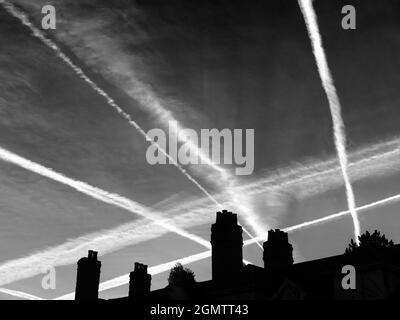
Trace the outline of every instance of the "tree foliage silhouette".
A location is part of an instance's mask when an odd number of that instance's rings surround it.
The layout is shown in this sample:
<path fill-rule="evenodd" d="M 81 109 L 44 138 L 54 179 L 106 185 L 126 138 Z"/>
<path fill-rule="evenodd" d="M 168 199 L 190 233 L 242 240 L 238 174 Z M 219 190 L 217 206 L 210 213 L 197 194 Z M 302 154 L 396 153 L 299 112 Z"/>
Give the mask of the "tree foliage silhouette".
<path fill-rule="evenodd" d="M 168 284 L 172 286 L 187 287 L 191 286 L 196 282 L 194 272 L 188 268 L 184 268 L 181 263 L 177 263 L 171 270 L 168 279 Z"/>
<path fill-rule="evenodd" d="M 386 235 L 381 235 L 379 231 L 375 230 L 372 234 L 367 231 L 365 233 L 358 237 L 360 244 L 358 245 L 352 238 L 350 243 L 346 249 L 345 254 L 349 254 L 353 253 L 360 252 L 367 250 L 379 251 L 380 249 L 395 246 L 392 240 L 389 241 L 385 236 Z"/>

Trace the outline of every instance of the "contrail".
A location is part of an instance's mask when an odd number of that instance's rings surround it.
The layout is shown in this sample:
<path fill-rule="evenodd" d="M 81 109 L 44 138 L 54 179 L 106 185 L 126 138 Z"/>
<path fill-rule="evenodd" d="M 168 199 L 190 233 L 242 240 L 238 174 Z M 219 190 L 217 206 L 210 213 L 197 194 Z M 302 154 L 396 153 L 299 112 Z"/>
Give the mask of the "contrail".
<path fill-rule="evenodd" d="M 60 173 L 17 155 L 5 149 L 0 147 L 0 160 L 14 164 L 20 167 L 40 175 L 68 186 L 78 191 L 103 202 L 123 209 L 127 211 L 141 216 L 153 221 L 157 225 L 162 227 L 183 237 L 187 238 L 208 248 L 210 248 L 210 243 L 207 241 L 193 234 L 191 234 L 171 224 L 161 216 L 155 214 L 138 203 L 117 194 L 108 192 L 88 184 L 87 183 L 69 178 Z M 17 274 L 7 274 L 0 275 L 0 284 L 12 282 L 14 277 L 17 277 Z M 30 266 L 36 268 L 39 266 L 34 266 Z M 26 273 L 24 277 L 29 276 Z"/>
<path fill-rule="evenodd" d="M 160 273 L 169 270 L 168 266 L 173 265 L 178 262 L 185 264 L 192 263 L 200 260 L 205 259 L 211 256 L 211 249 L 198 254 L 192 255 L 179 259 L 174 260 L 170 262 L 158 265 L 150 268 L 149 270 L 152 270 L 152 275 Z M 293 226 L 282 229 L 282 231 L 288 232 L 288 233 L 299 230 L 319 224 L 351 214 L 350 210 L 346 210 L 317 219 L 306 222 Z M 379 206 L 381 206 L 394 201 L 400 201 L 400 194 L 398 194 L 393 196 L 374 202 L 356 208 L 359 212 Z M 126 280 L 126 276 L 122 276 L 111 280 L 106 281 L 104 286 L 100 286 L 100 291 L 102 291 L 116 287 L 124 284 L 129 283 L 129 276 L 127 282 L 123 282 L 122 280 Z M 253 244 L 257 241 L 266 241 L 268 237 L 264 236 L 265 237 L 259 237 L 256 239 L 250 239 L 243 242 L 243 245 L 246 246 Z"/>
<path fill-rule="evenodd" d="M 23 24 L 29 28 L 35 37 L 39 39 L 49 48 L 53 50 L 60 59 L 70 67 L 82 79 L 94 90 L 100 95 L 104 97 L 109 105 L 112 107 L 128 121 L 130 125 L 134 127 L 145 139 L 153 145 L 173 163 L 178 169 L 182 173 L 204 193 L 209 198 L 218 206 L 222 208 L 220 205 L 208 191 L 198 182 L 162 148 L 146 134 L 146 132 L 131 118 L 130 114 L 126 112 L 102 89 L 86 75 L 82 69 L 72 62 L 72 60 L 63 53 L 56 43 L 49 39 L 37 28 L 31 23 L 25 13 L 20 10 L 10 3 L 4 0 L 0 0 L 0 3 L 6 11 L 19 20 Z"/>
<path fill-rule="evenodd" d="M 151 275 L 155 275 L 167 271 L 177 263 L 188 264 L 208 258 L 211 256 L 211 249 L 200 253 L 173 260 L 166 263 L 160 264 L 149 268 L 148 271 Z M 291 232 L 309 227 L 342 217 L 352 212 L 348 210 L 329 215 L 325 217 L 306 222 L 290 227 L 285 228 L 282 230 L 289 233 Z M 129 283 L 129 273 L 103 282 L 99 285 L 99 292 L 121 286 Z M 360 212 L 395 201 L 400 201 L 400 194 L 399 194 L 367 204 L 357 208 L 356 209 Z M 74 298 L 74 292 L 54 298 L 54 300 L 70 300 Z M 266 237 L 256 239 L 250 239 L 243 242 L 243 246 L 247 246 L 253 244 L 258 240 L 267 240 Z"/>
<path fill-rule="evenodd" d="M 54 247 L 39 253 L 21 259 L 13 260 L 6 264 L 9 268 L 4 269 L 4 263 L 0 268 L 0 274 L 7 269 L 24 273 L 27 271 L 22 268 L 30 268 L 34 265 L 56 265 L 69 264 L 73 259 L 77 260 L 81 256 L 93 247 L 99 248 L 103 255 L 139 241 L 145 241 L 155 237 L 158 237 L 165 233 L 162 228 L 156 228 L 158 225 L 149 225 L 144 218 L 143 221 L 128 223 L 116 228 L 97 232 L 92 235 L 83 236 L 59 246 Z M 396 162 L 399 154 L 398 143 L 397 138 L 389 141 L 375 145 L 369 146 L 354 153 L 351 157 L 357 157 L 364 156 L 369 153 L 379 151 L 383 148 L 390 147 L 389 151 L 382 153 L 369 155 L 369 157 L 356 161 L 350 164 L 355 168 L 359 167 L 368 171 L 368 175 L 381 172 L 372 170 L 375 164 L 385 162 L 392 162 L 392 157 Z M 213 208 L 201 208 L 205 211 L 197 212 L 195 208 L 196 204 L 201 205 L 201 202 L 196 201 L 191 204 L 187 202 L 184 206 L 186 210 L 194 214 L 184 214 L 173 218 L 171 223 L 183 227 L 189 227 L 193 225 L 208 223 L 211 218 L 203 215 Z M 346 215 L 350 211 L 342 211 L 337 214 L 307 222 L 286 229 L 288 232 L 307 227 Z M 315 170 L 321 166 L 324 167 L 325 172 L 317 170 L 316 174 L 308 174 L 312 177 L 311 181 L 317 181 L 318 174 L 322 175 L 325 184 L 331 180 L 324 176 L 328 173 L 335 176 L 335 171 L 331 172 L 331 168 L 324 165 L 333 162 L 330 160 L 320 164 L 307 167 Z M 399 201 L 399 194 L 356 209 L 360 210 L 364 210 L 393 201 Z M 302 176 L 301 174 L 305 169 L 297 168 L 298 174 L 294 174 L 296 182 Z M 280 181 L 280 175 L 276 175 L 271 177 L 269 183 Z M 256 190 L 253 184 L 250 191 L 245 185 L 242 191 L 253 193 Z M 288 179 L 285 184 L 289 186 L 292 179 L 292 174 L 287 174 L 285 179 Z M 166 214 L 180 214 L 175 209 Z M 371 168 L 365 165 L 372 161 Z M 245 246 L 253 242 L 245 241 Z M 300 184 L 299 188 L 304 189 Z M 361 175 L 357 174 L 358 179 Z M 264 239 L 259 238 L 260 241 Z"/>
<path fill-rule="evenodd" d="M 219 174 L 217 176 L 204 173 L 204 166 L 199 171 L 197 167 L 191 167 L 201 174 L 205 179 L 226 191 L 226 195 L 232 199 L 232 211 L 240 212 L 248 225 L 259 235 L 263 233 L 264 229 L 245 194 L 239 195 L 235 192 L 238 184 L 236 177 L 228 170 L 217 164 L 212 161 L 206 151 L 199 148 L 189 137 L 185 135 L 183 126 L 176 118 L 163 99 L 148 85 L 139 79 L 136 75 L 136 70 L 131 70 L 131 64 L 125 61 L 123 51 L 119 49 L 114 37 L 106 38 L 105 32 L 97 32 L 93 37 L 97 40 L 92 42 L 91 33 L 83 32 L 79 33 L 81 43 L 91 50 L 93 46 L 96 46 L 96 52 L 100 54 L 103 58 L 99 60 L 97 58 L 93 59 L 89 54 L 83 54 L 81 49 L 75 50 L 78 57 L 87 62 L 87 65 L 95 65 L 100 72 L 110 81 L 114 81 L 117 86 L 122 89 L 132 98 L 153 115 L 164 125 L 169 125 L 171 136 L 190 150 L 190 153 L 199 158 L 201 163 L 207 165 L 206 169 L 210 169 Z M 242 229 L 251 237 L 253 237 L 246 228 Z M 71 49 L 76 49 L 75 43 L 72 43 Z M 107 43 L 107 46 L 98 45 L 102 43 Z M 68 40 L 64 39 L 64 43 L 68 44 Z M 102 61 L 97 64 L 92 61 Z M 92 28 L 90 32 L 96 32 Z M 107 51 L 103 51 L 106 46 Z"/>
<path fill-rule="evenodd" d="M 155 275 L 167 271 L 178 262 L 185 264 L 196 262 L 207 258 L 211 256 L 211 249 L 200 253 L 188 256 L 155 266 L 149 268 L 149 274 Z M 302 223 L 282 229 L 284 231 L 289 233 L 319 224 L 323 223 L 351 214 L 350 210 L 346 210 L 317 219 Z M 129 281 L 129 273 L 103 282 L 99 285 L 99 292 L 103 291 L 127 284 Z M 360 212 L 395 201 L 400 201 L 400 194 L 398 194 L 393 196 L 374 202 L 355 208 Z M 250 239 L 243 242 L 243 246 L 247 246 L 253 244 L 257 241 L 265 241 L 267 240 L 266 236 L 255 239 Z M 73 299 L 75 293 L 71 293 L 55 298 L 55 300 L 64 300 Z"/>
<path fill-rule="evenodd" d="M 265 179 L 263 183 L 258 183 L 254 184 L 252 189 L 249 190 L 250 186 L 244 188 L 240 187 L 237 192 L 243 192 L 243 191 L 252 193 L 250 195 L 258 194 L 267 190 L 271 190 L 271 191 L 282 188 L 286 188 L 292 186 L 296 186 L 308 180 L 310 181 L 312 177 L 319 176 L 323 176 L 328 172 L 319 172 L 320 168 L 314 168 L 314 166 L 310 166 L 310 168 L 307 167 L 303 169 L 305 170 L 313 169 L 315 172 L 310 174 L 293 179 L 286 180 L 282 183 L 274 180 L 276 179 L 273 177 L 270 179 Z M 264 185 L 272 183 L 270 182 L 273 181 L 273 188 L 266 189 Z M 301 188 L 302 193 L 306 192 L 309 193 L 311 189 L 309 188 Z M 328 169 L 333 174 L 337 171 L 336 167 Z M 291 171 L 285 176 L 284 174 L 283 178 L 287 179 L 286 178 L 287 175 L 292 175 Z M 358 163 L 351 163 L 350 166 L 358 164 Z M 298 175 L 294 171 L 293 175 Z M 280 173 L 277 177 L 282 177 Z M 380 155 L 376 155 L 375 157 L 380 157 Z M 365 159 L 365 161 L 369 161 L 369 159 Z M 325 182 L 324 186 L 327 184 Z"/>
<path fill-rule="evenodd" d="M 133 120 L 129 114 L 125 111 L 102 89 L 84 73 L 84 71 L 73 62 L 53 41 L 49 39 L 37 28 L 31 23 L 26 15 L 12 4 L 4 0 L 0 0 L 0 4 L 12 15 L 19 20 L 30 29 L 34 36 L 43 42 L 48 48 L 52 49 L 61 60 L 65 63 L 82 79 L 95 91 L 106 99 L 107 103 L 126 119 L 130 125 L 134 127 L 145 139 L 153 145 L 175 165 L 182 174 L 193 183 L 210 199 L 222 210 L 222 205 L 196 180 L 172 157 L 157 143 L 151 139 L 143 129 Z M 233 177 L 225 170 L 217 166 L 196 147 L 193 144 L 186 136 L 182 134 L 182 129 L 179 124 L 175 133 L 180 141 L 182 141 L 190 147 L 191 151 L 198 155 L 201 159 L 215 170 L 219 172 L 226 183 L 230 183 L 227 187 L 231 189 Z M 155 100 L 148 92 L 146 96 L 140 96 L 140 102 L 146 104 L 150 101 L 154 101 L 153 106 L 159 115 L 164 119 L 174 120 L 170 112 L 164 108 L 159 102 Z M 248 221 L 259 234 L 262 228 L 256 223 L 256 216 L 245 207 L 232 195 L 237 204 L 239 209 L 248 217 Z M 242 225 L 243 230 L 249 237 L 253 238 L 252 234 Z M 258 245 L 262 248 L 261 244 Z M 137 86 L 140 88 L 143 86 Z"/>
<path fill-rule="evenodd" d="M 345 128 L 341 112 L 341 106 L 328 65 L 326 56 L 322 45 L 322 41 L 319 30 L 316 15 L 312 4 L 312 0 L 298 0 L 306 25 L 313 49 L 314 55 L 323 87 L 327 96 L 331 113 L 333 123 L 334 139 L 335 145 L 341 168 L 342 174 L 344 179 L 348 206 L 353 220 L 354 228 L 354 235 L 356 243 L 360 243 L 358 237 L 361 235 L 360 224 L 356 209 L 354 194 L 348 173 L 348 162 L 346 150 L 346 141 Z"/>
<path fill-rule="evenodd" d="M 117 227 L 84 235 L 61 244 L 32 254 L 25 257 L 8 261 L 0 265 L 0 280 L 2 274 L 13 274 L 18 276 L 15 280 L 40 273 L 40 266 L 46 266 L 68 265 L 75 262 L 90 249 L 95 248 L 104 255 L 134 244 L 160 237 L 168 231 L 155 223 L 151 223 L 145 218 L 133 222 L 125 223 Z M 300 200 L 340 186 L 343 180 L 338 177 L 339 168 L 334 160 L 330 159 L 323 162 L 318 162 L 304 167 L 286 168 L 256 182 L 241 186 L 237 193 L 244 193 L 252 197 L 267 192 L 275 192 L 281 189 L 296 193 L 296 197 Z M 386 174 L 400 169 L 398 162 L 400 151 L 398 139 L 394 139 L 365 147 L 352 153 L 351 157 L 355 161 L 350 163 L 352 177 L 355 181 L 372 176 Z M 189 201 L 166 211 L 163 215 L 171 224 L 184 229 L 203 224 L 211 223 L 214 216 L 211 214 L 214 209 L 211 205 L 207 205 L 207 198 L 201 200 Z M 225 207 L 229 207 L 229 202 L 221 202 Z M 39 266 L 36 270 L 32 266 Z"/>
<path fill-rule="evenodd" d="M 268 191 L 272 192 L 281 190 L 290 193 L 293 189 L 296 193 L 296 198 L 299 199 L 307 198 L 342 185 L 342 180 L 337 176 L 340 171 L 340 166 L 336 166 L 334 160 L 329 160 L 324 162 L 319 162 L 299 167 L 283 169 L 268 177 L 246 185 L 241 188 L 242 192 L 247 192 L 253 195 Z M 382 176 L 400 170 L 398 159 L 400 155 L 400 147 L 398 139 L 366 148 L 354 153 L 351 157 L 366 157 L 349 163 L 349 174 L 352 180 L 355 181 L 365 178 L 378 175 Z M 370 152 L 376 152 L 379 147 L 390 147 L 390 150 L 370 155 Z"/>
<path fill-rule="evenodd" d="M 340 178 L 340 165 L 337 164 L 337 159 L 333 158 L 324 161 L 314 161 L 313 163 L 281 168 L 253 182 L 241 185 L 237 190 L 237 193 L 244 194 L 253 197 L 267 193 L 272 194 L 276 193 L 293 194 L 296 200 L 308 199 L 322 193 L 339 187 L 343 185 L 343 179 Z M 388 141 L 378 143 L 364 147 L 355 151 L 350 155 L 352 160 L 349 166 L 351 179 L 357 181 L 371 177 L 383 176 L 400 171 L 400 165 L 398 161 L 400 154 L 400 139 L 396 138 Z M 193 213 L 193 217 L 197 216 L 201 210 L 208 211 L 212 209 L 203 199 L 192 201 L 192 204 L 184 203 L 175 207 L 170 214 L 178 214 L 190 207 L 188 211 Z M 285 199 L 278 199 L 278 201 L 285 202 Z"/>
<path fill-rule="evenodd" d="M 0 288 L 0 293 L 8 294 L 9 295 L 24 299 L 31 300 L 46 300 L 46 299 L 20 291 L 3 288 Z"/>
<path fill-rule="evenodd" d="M 186 265 L 187 264 L 205 259 L 211 256 L 211 251 L 209 250 L 200 253 L 188 256 L 183 258 L 177 259 L 164 263 L 154 266 L 148 268 L 148 273 L 152 275 L 156 275 L 169 270 L 178 263 Z M 99 292 L 106 291 L 106 290 L 121 286 L 129 283 L 129 274 L 127 274 L 102 282 L 99 286 Z M 69 300 L 74 299 L 75 293 L 76 292 L 72 292 L 56 298 L 53 300 Z"/>

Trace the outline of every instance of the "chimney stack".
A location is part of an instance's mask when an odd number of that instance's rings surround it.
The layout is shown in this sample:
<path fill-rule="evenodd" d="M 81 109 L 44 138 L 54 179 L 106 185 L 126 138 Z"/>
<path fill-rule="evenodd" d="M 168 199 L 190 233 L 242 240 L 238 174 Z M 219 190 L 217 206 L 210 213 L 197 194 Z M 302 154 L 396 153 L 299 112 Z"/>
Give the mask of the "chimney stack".
<path fill-rule="evenodd" d="M 217 212 L 216 223 L 212 224 L 211 231 L 212 259 L 212 280 L 220 282 L 231 282 L 236 280 L 236 278 L 240 273 L 243 267 L 243 263 L 242 248 L 243 244 L 242 231 L 242 227 L 237 224 L 237 215 L 224 209 L 222 212 Z"/>
<path fill-rule="evenodd" d="M 278 229 L 274 230 L 268 230 L 268 239 L 263 245 L 264 251 L 263 253 L 264 267 L 267 271 L 282 272 L 286 272 L 292 266 L 293 262 L 293 249 L 292 245 L 288 242 L 288 234 Z"/>
<path fill-rule="evenodd" d="M 77 272 L 76 288 L 75 293 L 75 300 L 98 300 L 98 292 L 100 277 L 101 262 L 97 260 L 97 251 L 88 250 L 88 257 L 84 257 L 79 260 L 77 264 L 78 265 Z"/>
<path fill-rule="evenodd" d="M 140 263 L 135 262 L 134 271 L 130 273 L 129 292 L 129 298 L 134 299 L 138 299 L 138 300 L 147 298 L 150 292 L 151 284 L 151 275 L 147 271 L 148 266 Z"/>

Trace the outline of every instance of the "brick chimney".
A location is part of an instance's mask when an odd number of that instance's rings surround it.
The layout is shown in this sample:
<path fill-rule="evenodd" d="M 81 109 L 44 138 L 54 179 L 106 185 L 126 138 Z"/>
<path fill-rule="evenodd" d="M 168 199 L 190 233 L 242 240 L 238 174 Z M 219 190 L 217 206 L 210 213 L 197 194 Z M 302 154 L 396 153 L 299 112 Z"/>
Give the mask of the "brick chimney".
<path fill-rule="evenodd" d="M 211 228 L 212 261 L 212 280 L 220 282 L 225 282 L 234 281 L 235 279 L 240 273 L 243 267 L 243 263 L 242 248 L 243 244 L 242 231 L 242 227 L 237 224 L 237 215 L 233 213 L 224 210 L 221 212 L 217 212 L 216 221 Z"/>
<path fill-rule="evenodd" d="M 97 251 L 88 250 L 88 257 L 84 257 L 79 260 L 77 264 L 77 276 L 75 294 L 75 300 L 98 300 L 98 292 L 100 277 L 101 262 L 97 260 Z"/>
<path fill-rule="evenodd" d="M 274 230 L 268 230 L 268 240 L 263 244 L 264 252 L 263 251 L 264 268 L 268 271 L 282 272 L 286 272 L 292 266 L 293 262 L 293 249 L 292 245 L 288 242 L 288 234 L 278 229 Z"/>
<path fill-rule="evenodd" d="M 148 266 L 140 263 L 136 262 L 134 266 L 134 271 L 130 273 L 129 292 L 129 298 L 134 299 L 146 299 L 150 293 L 151 283 L 151 275 L 147 273 Z"/>

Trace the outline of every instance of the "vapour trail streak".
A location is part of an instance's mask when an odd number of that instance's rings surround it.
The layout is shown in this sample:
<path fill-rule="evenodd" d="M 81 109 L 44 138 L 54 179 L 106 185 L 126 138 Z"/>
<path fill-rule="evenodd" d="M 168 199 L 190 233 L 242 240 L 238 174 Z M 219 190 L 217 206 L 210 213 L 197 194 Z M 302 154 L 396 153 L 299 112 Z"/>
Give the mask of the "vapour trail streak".
<path fill-rule="evenodd" d="M 335 171 L 337 169 L 332 169 L 330 170 Z M 266 183 L 269 182 L 268 180 Z M 290 183 L 291 185 L 292 180 Z M 262 189 L 257 189 L 260 190 Z M 307 178 L 309 178 L 308 176 Z M 317 174 L 318 174 L 318 173 L 317 172 Z"/>
<path fill-rule="evenodd" d="M 317 171 L 310 173 L 296 176 L 295 172 L 293 178 L 289 178 L 284 175 L 277 182 L 273 177 L 262 180 L 251 185 L 247 185 L 243 191 L 248 192 L 254 196 L 263 192 L 277 192 L 281 191 L 291 193 L 293 189 L 297 189 L 296 198 L 301 199 L 316 195 L 340 186 L 342 181 L 337 175 L 340 171 L 340 167 L 332 166 L 322 171 Z M 384 152 L 384 153 L 359 160 L 359 161 L 350 163 L 349 168 L 354 169 L 349 171 L 352 180 L 355 181 L 372 176 L 374 173 L 378 175 L 384 175 L 390 172 L 394 173 L 400 169 L 398 162 L 396 157 L 400 156 L 400 149 Z M 363 164 L 363 168 L 359 167 Z"/>
<path fill-rule="evenodd" d="M 303 227 L 311 226 L 317 223 L 322 223 L 334 218 L 338 218 L 345 214 L 348 214 L 349 211 L 344 211 L 337 214 L 322 218 L 314 220 L 310 222 L 303 223 L 292 228 L 284 229 L 289 232 L 297 229 Z M 386 203 L 391 201 L 395 201 L 399 200 L 399 196 L 393 196 L 373 203 L 371 204 L 360 207 L 358 210 L 365 210 L 371 208 L 375 206 L 382 205 Z M 379 155 L 373 155 L 368 158 L 373 159 L 380 162 L 390 155 L 392 156 L 398 154 L 398 149 L 394 149 Z M 371 147 L 365 148 L 358 152 L 356 152 L 356 155 L 364 155 L 365 152 L 375 151 L 380 148 L 373 146 Z M 351 164 L 355 165 L 353 166 L 364 164 L 368 159 L 364 158 Z M 388 146 L 392 146 L 392 144 L 395 148 L 398 144 L 394 141 L 386 142 L 382 145 Z M 185 258 L 184 260 L 180 259 L 179 261 L 185 261 L 185 263 L 190 262 L 190 259 Z M 245 241 L 244 245 L 252 244 L 251 240 L 249 241 Z M 178 220 L 174 219 L 173 222 L 178 224 Z M 171 263 L 178 261 L 179 260 L 175 260 Z M 129 232 L 128 228 L 125 232 Z M 324 174 L 324 171 L 319 173 Z M 108 286 L 109 281 L 106 285 Z M 110 240 L 106 240 L 107 242 Z"/>
<path fill-rule="evenodd" d="M 138 203 L 117 194 L 108 192 L 81 181 L 74 180 L 43 166 L 24 158 L 0 147 L 0 159 L 6 162 L 8 162 L 35 173 L 68 186 L 78 191 L 103 202 L 123 209 L 127 211 L 141 216 L 152 221 L 157 225 L 210 249 L 211 247 L 209 242 L 196 235 L 189 233 L 182 229 L 177 227 L 168 220 L 158 215 L 144 207 Z M 12 282 L 15 275 L 4 276 L 0 273 L 0 283 L 3 284 Z M 8 264 L 6 263 L 1 266 L 3 268 Z M 24 274 L 25 278 L 30 275 Z"/>
<path fill-rule="evenodd" d="M 293 168 L 284 168 L 280 169 L 266 177 L 262 178 L 257 181 L 240 186 L 237 190 L 238 193 L 245 193 L 252 197 L 267 193 L 271 194 L 283 192 L 283 199 L 278 198 L 278 201 L 285 203 L 285 194 L 289 195 L 293 194 L 297 200 L 306 199 L 339 187 L 342 185 L 343 181 L 340 177 L 340 168 L 333 159 L 321 162 L 315 162 L 311 164 Z M 374 176 L 383 176 L 400 170 L 400 165 L 398 159 L 400 152 L 399 139 L 393 139 L 388 141 L 368 146 L 353 152 L 350 157 L 354 159 L 350 164 L 351 169 L 350 173 L 353 180 L 356 181 Z M 169 215 L 178 216 L 184 210 L 188 208 L 194 218 L 202 212 L 210 211 L 212 208 L 205 203 L 204 199 L 200 199 L 188 204 L 179 205 L 173 209 L 168 211 Z"/>
<path fill-rule="evenodd" d="M 188 256 L 155 266 L 149 268 L 149 273 L 153 275 L 167 271 L 178 262 L 185 264 L 196 262 L 207 258 L 211 256 L 211 249 L 200 253 Z M 281 230 L 289 233 L 319 224 L 334 220 L 349 214 L 351 210 L 346 210 L 321 218 L 298 224 Z M 103 291 L 127 284 L 129 281 L 129 273 L 103 282 L 99 285 L 99 292 Z M 374 202 L 359 207 L 356 209 L 360 212 L 395 201 L 400 201 L 400 194 L 399 194 Z M 243 246 L 247 246 L 253 244 L 257 241 L 263 241 L 267 240 L 266 237 L 259 237 L 256 239 L 250 239 L 243 242 Z M 73 299 L 75 293 L 71 293 L 55 298 L 55 300 L 64 300 Z"/>
<path fill-rule="evenodd" d="M 178 121 L 173 118 L 172 114 L 159 103 L 154 103 L 155 105 L 154 109 L 156 109 L 155 113 L 164 121 L 168 123 L 175 123 L 171 128 L 174 134 L 181 143 L 184 143 L 190 150 L 190 152 L 200 158 L 201 162 L 206 164 L 219 173 L 220 177 L 219 179 L 212 178 L 212 182 L 221 181 L 223 185 L 223 188 L 231 199 L 235 209 L 239 212 L 244 215 L 246 221 L 251 226 L 258 236 L 262 235 L 263 231 L 263 226 L 257 221 L 258 219 L 253 211 L 246 195 L 237 193 L 236 179 L 230 172 L 212 162 L 210 158 L 200 149 L 184 134 L 182 126 Z M 244 232 L 252 238 L 254 237 L 242 226 Z M 152 95 L 151 98 L 145 100 L 156 100 Z M 263 250 L 261 243 L 256 244 Z"/>
<path fill-rule="evenodd" d="M 209 250 L 200 253 L 177 259 L 158 265 L 149 268 L 148 271 L 152 276 L 169 270 L 177 263 L 187 264 L 196 262 L 211 257 L 211 251 Z M 283 229 L 284 231 L 289 233 L 298 230 L 335 219 L 337 219 L 350 213 L 351 211 L 348 210 L 303 223 Z M 99 285 L 99 292 L 118 287 L 129 283 L 129 273 L 103 282 Z M 356 208 L 359 212 L 394 201 L 400 201 L 400 194 Z M 70 293 L 56 298 L 53 300 L 69 300 L 74 298 L 74 293 Z M 256 239 L 252 239 L 244 241 L 243 245 L 246 246 L 254 243 Z M 259 238 L 256 240 L 267 240 L 264 238 Z"/>
<path fill-rule="evenodd" d="M 0 293 L 8 294 L 9 295 L 24 299 L 31 300 L 46 300 L 46 299 L 20 291 L 3 288 L 0 288 Z"/>
<path fill-rule="evenodd" d="M 51 40 L 45 37 L 43 33 L 31 23 L 25 13 L 18 9 L 13 4 L 9 3 L 4 0 L 0 0 L 0 4 L 4 7 L 4 9 L 30 29 L 34 36 L 42 41 L 46 46 L 54 51 L 58 57 L 64 61 L 69 67 L 94 90 L 100 95 L 104 97 L 109 105 L 112 107 L 120 114 L 149 142 L 153 145 L 163 154 L 192 182 L 209 198 L 218 206 L 221 207 L 220 205 L 208 191 L 199 183 L 162 148 L 146 134 L 146 132 L 132 119 L 130 115 L 123 110 L 110 96 L 87 76 L 82 69 L 72 62 L 72 60 L 64 54 L 58 46 Z"/>
<path fill-rule="evenodd" d="M 211 256 L 211 251 L 209 250 L 200 253 L 188 256 L 183 258 L 177 259 L 164 263 L 154 266 L 148 268 L 148 273 L 152 275 L 156 275 L 169 270 L 173 267 L 178 263 L 180 263 L 184 265 L 187 264 L 205 259 Z M 100 283 L 99 288 L 99 292 L 105 291 L 114 288 L 124 285 L 129 283 L 129 274 L 126 274 Z M 75 292 L 74 292 L 52 299 L 55 300 L 67 300 L 74 299 Z"/>
<path fill-rule="evenodd" d="M 177 263 L 187 264 L 199 261 L 211 257 L 211 251 L 209 250 L 200 253 L 177 259 L 158 265 L 149 268 L 148 271 L 151 275 L 155 275 L 167 271 Z M 330 221 L 330 220 L 337 219 L 350 213 L 350 210 L 343 211 L 321 218 L 306 222 L 290 227 L 284 229 L 282 230 L 288 233 L 318 224 Z M 103 291 L 121 286 L 129 283 L 129 273 L 103 282 L 99 285 L 99 292 Z M 389 203 L 393 201 L 400 201 L 400 194 L 367 204 L 357 208 L 359 212 Z M 68 300 L 74 298 L 74 293 L 70 293 L 56 298 L 53 300 Z M 255 239 L 245 240 L 243 244 L 245 246 L 255 243 Z M 266 240 L 265 236 L 264 238 L 259 238 L 256 240 Z"/>
<path fill-rule="evenodd" d="M 211 256 L 211 251 L 209 250 L 200 253 L 188 256 L 183 258 L 177 259 L 164 263 L 154 266 L 148 268 L 148 273 L 152 275 L 156 275 L 160 273 L 168 271 L 178 263 L 180 263 L 184 265 L 187 264 L 205 259 Z M 126 274 L 100 283 L 99 288 L 99 292 L 105 291 L 114 288 L 124 285 L 129 283 L 129 274 Z M 74 292 L 52 299 L 55 300 L 67 300 L 74 299 L 75 292 Z"/>
<path fill-rule="evenodd" d="M 278 188 L 283 188 L 301 183 L 303 181 L 328 175 L 333 174 L 340 170 L 340 166 L 336 166 L 335 159 L 331 159 L 323 162 L 317 162 L 310 165 L 292 169 L 290 168 L 283 168 L 282 173 L 278 173 L 242 187 L 242 191 L 246 191 L 250 192 L 254 190 L 256 193 L 259 190 L 265 192 L 268 185 L 271 189 Z M 361 169 L 356 168 L 364 164 L 374 166 L 370 169 L 377 171 L 377 173 L 385 173 L 388 169 L 376 170 L 376 168 L 387 166 L 389 170 L 388 161 L 389 163 L 390 157 L 398 156 L 400 153 L 400 139 L 394 139 L 389 141 L 370 146 L 354 152 L 351 156 L 355 158 L 362 158 L 349 163 L 349 168 L 354 168 L 355 172 L 355 176 L 353 179 L 361 175 L 365 168 Z M 390 150 L 380 153 L 375 151 L 385 147 L 391 147 Z M 375 154 L 369 155 L 374 152 Z"/>
<path fill-rule="evenodd" d="M 348 173 L 348 162 L 346 150 L 346 143 L 345 128 L 341 112 L 341 106 L 328 65 L 326 56 L 322 45 L 322 41 L 319 30 L 316 15 L 312 4 L 312 0 L 298 0 L 306 25 L 311 42 L 315 59 L 324 90 L 328 99 L 330 109 L 333 123 L 334 139 L 335 145 L 339 160 L 342 173 L 344 179 L 348 206 L 353 220 L 355 241 L 359 244 L 360 228 L 360 224 L 357 213 L 353 190 Z"/>
<path fill-rule="evenodd" d="M 46 46 L 54 51 L 59 58 L 63 61 L 82 79 L 95 91 L 106 99 L 107 103 L 112 107 L 127 120 L 129 124 L 133 126 L 145 139 L 153 145 L 173 163 L 178 170 L 186 176 L 186 178 L 192 182 L 210 199 L 222 210 L 222 205 L 196 180 L 172 157 L 157 143 L 151 139 L 141 127 L 131 118 L 130 114 L 126 112 L 102 89 L 86 75 L 82 69 L 72 62 L 70 58 L 64 54 L 60 48 L 53 41 L 49 39 L 37 28 L 31 23 L 25 13 L 21 11 L 13 5 L 3 0 L 0 0 L 0 4 L 12 15 L 19 20 L 32 31 L 33 35 L 42 41 Z M 205 161 L 218 171 L 223 173 L 224 178 L 227 172 L 215 165 L 206 157 L 204 157 L 197 149 L 196 154 L 202 156 L 203 161 Z M 243 226 L 242 227 L 245 233 L 251 238 L 253 238 L 252 234 Z M 191 142 L 186 138 L 184 139 L 193 147 Z M 182 134 L 177 136 L 182 138 Z M 258 244 L 261 248 L 263 247 L 259 244 Z"/>
<path fill-rule="evenodd" d="M 155 223 L 169 230 L 204 246 L 210 249 L 210 243 L 207 241 L 199 237 L 174 226 L 164 219 L 137 203 L 131 200 L 116 194 L 107 192 L 101 189 L 92 186 L 84 182 L 71 179 L 57 172 L 31 161 L 13 153 L 0 147 L 0 159 L 4 161 L 8 162 L 35 173 L 63 184 L 68 186 L 78 191 L 103 202 L 126 210 L 130 212 L 144 217 L 151 220 Z"/>

